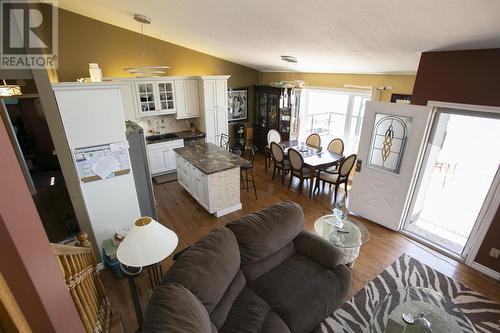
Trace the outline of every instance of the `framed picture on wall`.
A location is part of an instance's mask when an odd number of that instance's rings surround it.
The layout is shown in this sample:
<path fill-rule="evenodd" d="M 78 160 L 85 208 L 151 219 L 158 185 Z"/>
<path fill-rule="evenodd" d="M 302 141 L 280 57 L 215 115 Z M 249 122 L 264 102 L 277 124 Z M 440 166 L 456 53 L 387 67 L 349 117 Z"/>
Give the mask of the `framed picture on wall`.
<path fill-rule="evenodd" d="M 393 93 L 391 96 L 391 103 L 404 104 L 410 104 L 411 99 L 411 95 L 405 94 L 397 94 Z"/>
<path fill-rule="evenodd" d="M 228 88 L 228 122 L 246 120 L 248 117 L 248 88 Z"/>

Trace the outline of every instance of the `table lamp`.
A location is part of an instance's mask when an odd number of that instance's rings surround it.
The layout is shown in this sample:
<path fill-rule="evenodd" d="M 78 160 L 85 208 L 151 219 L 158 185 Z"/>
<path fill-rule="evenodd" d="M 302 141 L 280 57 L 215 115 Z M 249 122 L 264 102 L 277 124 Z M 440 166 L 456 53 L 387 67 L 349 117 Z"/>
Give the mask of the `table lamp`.
<path fill-rule="evenodd" d="M 127 274 L 139 328 L 142 326 L 143 318 L 136 285 L 135 278 L 146 268 L 152 289 L 159 284 L 160 284 L 163 276 L 162 268 L 160 263 L 174 251 L 178 243 L 178 238 L 176 233 L 149 217 L 141 217 L 135 221 L 130 231 L 125 238 L 119 245 L 117 251 L 117 257 L 122 270 Z"/>

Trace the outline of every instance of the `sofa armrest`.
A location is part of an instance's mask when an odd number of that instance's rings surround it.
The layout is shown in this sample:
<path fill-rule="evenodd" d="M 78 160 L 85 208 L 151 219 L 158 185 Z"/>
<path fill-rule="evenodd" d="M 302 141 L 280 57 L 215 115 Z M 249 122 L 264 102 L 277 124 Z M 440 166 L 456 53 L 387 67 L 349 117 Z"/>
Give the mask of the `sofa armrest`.
<path fill-rule="evenodd" d="M 307 257 L 328 268 L 332 268 L 340 264 L 344 254 L 335 246 L 319 236 L 303 230 L 293 241 L 297 252 Z"/>

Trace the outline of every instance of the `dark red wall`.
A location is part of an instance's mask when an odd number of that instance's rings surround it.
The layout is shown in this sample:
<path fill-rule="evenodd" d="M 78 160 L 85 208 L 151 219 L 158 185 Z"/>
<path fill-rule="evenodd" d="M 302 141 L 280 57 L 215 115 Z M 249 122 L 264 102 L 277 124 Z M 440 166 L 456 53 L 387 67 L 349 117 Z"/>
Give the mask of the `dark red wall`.
<path fill-rule="evenodd" d="M 500 106 L 500 49 L 487 49 L 483 50 L 450 51 L 444 52 L 426 52 L 422 54 L 418 69 L 411 104 L 426 105 L 429 100 L 437 101 L 492 106 Z M 500 273 L 500 260 L 489 256 L 490 249 L 494 247 L 500 249 L 500 206 L 476 257 L 477 262 Z"/>
<path fill-rule="evenodd" d="M 483 50 L 452 51 L 444 52 L 426 52 L 422 54 L 413 91 L 411 104 L 426 105 L 428 100 L 458 103 L 495 106 L 500 106 L 500 49 L 487 49 Z"/>
<path fill-rule="evenodd" d="M 1 186 L 0 195 L 0 269 L 33 332 L 84 332 L 84 328 L 79 317 L 57 262 L 54 256 L 23 175 L 2 119 L 0 117 L 0 182 Z"/>

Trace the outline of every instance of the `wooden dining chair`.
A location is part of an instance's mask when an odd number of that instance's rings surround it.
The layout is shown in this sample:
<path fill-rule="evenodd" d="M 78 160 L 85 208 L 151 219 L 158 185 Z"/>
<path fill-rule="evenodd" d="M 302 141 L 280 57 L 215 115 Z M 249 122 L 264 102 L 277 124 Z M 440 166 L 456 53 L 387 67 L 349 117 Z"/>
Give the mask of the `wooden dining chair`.
<path fill-rule="evenodd" d="M 333 172 L 325 170 L 318 171 L 318 178 L 316 184 L 315 191 L 319 189 L 319 184 L 321 180 L 323 182 L 322 188 L 324 191 L 325 182 L 335 186 L 334 199 L 334 205 L 336 201 L 338 189 L 341 184 L 345 184 L 345 191 L 347 194 L 347 186 L 349 175 L 355 163 L 357 156 L 356 154 L 353 154 L 343 159 L 339 166 L 338 171 Z"/>
<path fill-rule="evenodd" d="M 339 154 L 337 155 L 342 155 L 344 150 L 344 144 L 341 138 L 336 138 L 332 140 L 331 140 L 329 144 L 328 145 L 327 150 L 334 153 Z"/>
<path fill-rule="evenodd" d="M 220 142 L 219 146 L 222 148 L 223 148 L 228 151 L 229 151 L 229 143 L 230 139 L 228 134 L 222 133 L 220 137 Z"/>
<path fill-rule="evenodd" d="M 281 181 L 282 185 L 284 184 L 284 180 L 285 176 L 290 170 L 290 164 L 288 159 L 287 159 L 281 146 L 275 142 L 271 142 L 270 146 L 271 148 L 272 157 L 274 162 L 274 166 L 272 179 L 274 180 L 276 173 L 277 170 L 279 175 L 281 173 L 282 180 Z"/>
<path fill-rule="evenodd" d="M 302 154 L 295 149 L 291 148 L 288 151 L 288 159 L 289 157 L 291 171 L 290 176 L 290 180 L 288 186 L 290 189 L 292 182 L 294 176 L 300 179 L 299 186 L 299 193 L 302 193 L 303 184 L 304 180 L 308 180 L 310 188 L 312 185 L 312 180 L 313 174 L 310 169 L 304 167 L 304 160 Z M 311 189 L 309 192 L 309 196 L 311 196 Z"/>
<path fill-rule="evenodd" d="M 318 133 L 313 133 L 307 137 L 306 142 L 307 145 L 318 147 L 321 147 L 321 139 Z"/>
<path fill-rule="evenodd" d="M 249 151 L 249 158 L 246 164 L 240 166 L 240 171 L 241 189 L 246 189 L 248 193 L 250 186 L 251 182 L 254 192 L 255 198 L 257 200 L 256 184 L 254 179 L 253 170 L 255 154 L 258 148 L 253 144 L 252 144 Z"/>
<path fill-rule="evenodd" d="M 266 145 L 264 153 L 265 157 L 265 173 L 267 173 L 267 169 L 268 169 L 272 161 L 272 157 L 271 148 L 270 149 L 271 142 L 274 142 L 279 144 L 281 141 L 281 137 L 280 133 L 276 130 L 272 129 L 268 131 L 267 136 L 267 145 Z"/>
<path fill-rule="evenodd" d="M 342 156 L 344 151 L 344 145 L 343 140 L 339 138 L 334 138 L 336 139 L 331 140 L 327 148 L 328 151 L 339 155 Z M 325 169 L 327 170 L 326 171 L 332 172 L 336 172 L 338 169 L 338 164 Z"/>

